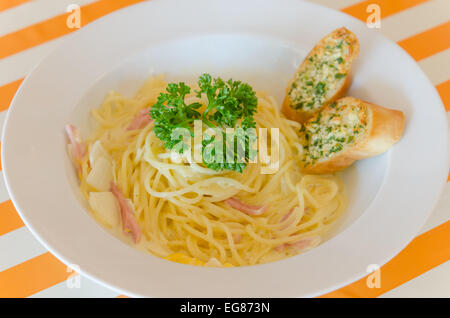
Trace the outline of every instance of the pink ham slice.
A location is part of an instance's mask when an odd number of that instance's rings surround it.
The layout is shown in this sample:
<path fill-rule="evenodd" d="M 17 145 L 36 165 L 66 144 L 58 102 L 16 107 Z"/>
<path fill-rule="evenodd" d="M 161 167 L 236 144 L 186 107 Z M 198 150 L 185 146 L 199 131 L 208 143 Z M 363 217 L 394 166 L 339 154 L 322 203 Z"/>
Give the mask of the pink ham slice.
<path fill-rule="evenodd" d="M 74 157 L 79 161 L 85 156 L 87 152 L 87 148 L 85 143 L 82 142 L 80 133 L 78 129 L 74 126 L 71 124 L 67 124 L 65 127 L 66 132 L 71 144 L 72 144 Z"/>
<path fill-rule="evenodd" d="M 288 247 L 292 247 L 300 251 L 308 247 L 313 243 L 314 239 L 315 238 L 306 238 L 290 243 L 285 243 L 274 248 L 275 250 L 280 252 L 284 250 L 284 249 Z"/>
<path fill-rule="evenodd" d="M 113 183 L 111 183 L 110 188 L 111 191 L 118 200 L 121 212 L 122 224 L 123 230 L 125 234 L 131 233 L 132 237 L 133 237 L 134 243 L 138 243 L 142 236 L 142 231 L 138 225 L 133 212 L 132 213 L 133 208 L 128 203 L 120 189 Z"/>
<path fill-rule="evenodd" d="M 310 246 L 313 242 L 314 241 L 313 238 L 304 238 L 306 239 L 301 239 L 295 242 L 289 244 L 289 246 L 296 248 L 301 250 L 306 248 Z"/>
<path fill-rule="evenodd" d="M 294 209 L 293 207 L 287 214 L 283 216 L 283 217 L 280 221 L 280 223 L 284 222 L 285 220 L 289 218 L 289 217 L 292 213 Z"/>
<path fill-rule="evenodd" d="M 277 245 L 279 246 L 274 247 L 275 250 L 279 252 L 283 251 L 287 246 L 286 242 L 285 244 Z"/>
<path fill-rule="evenodd" d="M 249 215 L 253 216 L 257 216 L 262 214 L 267 210 L 267 206 L 255 206 L 244 203 L 237 199 L 233 197 L 226 200 L 224 201 L 231 207 Z"/>
<path fill-rule="evenodd" d="M 279 252 L 284 250 L 285 248 L 289 247 L 293 247 L 296 249 L 301 250 L 306 248 L 313 243 L 313 238 L 304 238 L 306 239 L 301 239 L 295 242 L 291 243 L 285 243 L 275 247 L 274 249 Z M 281 223 L 289 218 L 289 216 L 293 213 L 294 209 L 293 207 L 287 214 L 283 216 L 279 223 Z M 280 229 L 282 230 L 286 229 L 290 224 L 288 224 L 284 226 Z M 311 210 L 308 206 L 305 211 Z"/>
<path fill-rule="evenodd" d="M 292 208 L 287 214 L 283 216 L 283 217 L 280 221 L 279 223 L 283 223 L 286 219 L 287 220 L 294 210 L 294 208 Z M 292 224 L 287 223 L 289 224 L 284 225 L 281 229 L 282 230 L 283 230 L 290 226 Z"/>
<path fill-rule="evenodd" d="M 148 108 L 142 109 L 127 128 L 128 131 L 131 130 L 139 129 L 146 126 L 147 125 L 152 122 L 152 119 L 149 113 L 151 109 L 150 107 Z"/>
<path fill-rule="evenodd" d="M 241 242 L 242 238 L 242 235 L 240 234 L 233 234 L 233 242 L 236 244 L 240 242 Z"/>
<path fill-rule="evenodd" d="M 281 223 L 288 219 L 293 212 L 294 210 L 294 208 L 292 208 L 287 214 L 283 216 L 283 217 L 280 221 L 279 223 Z M 306 214 L 307 213 L 312 210 L 311 209 L 310 206 L 309 208 L 308 206 L 305 210 Z M 291 225 L 292 224 L 288 224 L 284 226 L 280 229 L 283 230 L 287 228 L 287 227 Z"/>

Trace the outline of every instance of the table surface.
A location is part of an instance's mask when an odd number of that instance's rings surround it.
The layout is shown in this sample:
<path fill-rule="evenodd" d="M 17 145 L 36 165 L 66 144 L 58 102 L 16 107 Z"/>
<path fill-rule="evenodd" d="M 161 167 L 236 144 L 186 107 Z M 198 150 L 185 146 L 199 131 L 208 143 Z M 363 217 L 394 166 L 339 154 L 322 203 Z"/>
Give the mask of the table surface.
<path fill-rule="evenodd" d="M 77 4 L 81 6 L 82 26 L 118 9 L 146 0 L 0 0 L 0 126 L 1 130 L 11 100 L 23 79 L 37 63 L 73 30 L 66 27 L 68 5 Z M 0 179 L 0 297 L 119 297 L 118 293 L 95 283 L 70 270 L 43 247 L 24 225 L 11 203 L 1 174 Z M 414 58 L 436 87 L 444 103 L 449 121 L 450 99 L 450 0 L 310 0 L 316 3 L 347 13 L 365 22 L 371 12 L 367 12 L 369 4 L 376 4 L 380 7 L 381 19 L 380 32 L 400 45 Z M 441 198 L 429 220 L 417 237 L 397 256 L 379 270 L 380 286 L 370 286 L 367 282 L 370 276 L 324 296 L 329 297 L 450 297 L 450 182 L 447 182 Z"/>

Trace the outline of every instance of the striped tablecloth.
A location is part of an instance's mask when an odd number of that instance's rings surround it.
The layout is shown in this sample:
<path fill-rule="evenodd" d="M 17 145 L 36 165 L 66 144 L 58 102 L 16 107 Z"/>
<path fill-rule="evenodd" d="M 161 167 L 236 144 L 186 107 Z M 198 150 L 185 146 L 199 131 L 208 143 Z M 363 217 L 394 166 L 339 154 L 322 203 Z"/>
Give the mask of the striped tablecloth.
<path fill-rule="evenodd" d="M 145 0 L 0 0 L 0 129 L 3 124 L 9 105 L 17 89 L 28 72 L 68 34 L 75 30 L 67 28 L 66 21 L 68 16 L 67 9 L 70 4 L 77 4 L 81 6 L 82 26 L 114 11 Z M 339 10 L 364 21 L 368 18 L 367 6 L 371 4 L 378 4 L 381 10 L 381 33 L 395 41 L 414 58 L 436 87 L 444 103 L 446 110 L 450 111 L 450 0 L 310 0 L 317 3 Z M 116 297 L 121 295 L 82 277 L 77 284 L 73 285 L 74 273 L 52 255 L 35 239 L 24 225 L 10 200 L 1 175 L 0 180 L 0 297 Z M 380 269 L 380 288 L 368 288 L 366 278 L 324 296 L 329 297 L 450 297 L 450 183 L 448 183 L 433 214 L 418 236 L 397 256 Z"/>

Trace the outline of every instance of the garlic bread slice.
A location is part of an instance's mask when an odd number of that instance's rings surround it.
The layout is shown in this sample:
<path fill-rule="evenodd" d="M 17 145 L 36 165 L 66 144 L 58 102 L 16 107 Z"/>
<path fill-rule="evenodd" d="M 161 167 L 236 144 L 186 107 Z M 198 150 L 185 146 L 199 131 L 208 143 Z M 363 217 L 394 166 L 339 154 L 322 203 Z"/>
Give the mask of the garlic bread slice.
<path fill-rule="evenodd" d="M 351 165 L 354 161 L 378 155 L 386 151 L 401 138 L 404 127 L 404 115 L 401 111 L 389 109 L 351 97 L 344 97 L 326 106 L 303 125 L 300 131 L 302 138 L 303 153 L 301 153 L 302 171 L 309 173 L 330 173 L 341 170 Z"/>
<path fill-rule="evenodd" d="M 347 29 L 342 27 L 325 36 L 312 50 L 307 56 L 288 85 L 286 91 L 286 95 L 283 104 L 282 109 L 285 115 L 290 119 L 303 122 L 311 117 L 325 105 L 339 98 L 344 96 L 351 83 L 350 69 L 353 62 L 359 54 L 359 43 L 356 35 Z"/>

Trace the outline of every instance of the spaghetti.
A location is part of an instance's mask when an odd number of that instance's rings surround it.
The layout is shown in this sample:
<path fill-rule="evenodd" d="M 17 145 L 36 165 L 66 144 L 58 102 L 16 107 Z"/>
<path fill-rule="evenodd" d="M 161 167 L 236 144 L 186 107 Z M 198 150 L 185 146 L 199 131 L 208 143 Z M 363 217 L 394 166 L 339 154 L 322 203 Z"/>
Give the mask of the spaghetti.
<path fill-rule="evenodd" d="M 148 80 L 135 97 L 130 99 L 114 92 L 109 93 L 101 107 L 92 111 L 93 117 L 98 124 L 93 133 L 86 141 L 88 155 L 81 160 L 79 173 L 81 191 L 88 200 L 91 192 L 95 191 L 87 180 L 92 168 L 92 155 L 96 144 L 100 143 L 111 164 L 113 182 L 131 202 L 136 220 L 142 234 L 138 247 L 160 257 L 187 264 L 217 266 L 243 266 L 271 262 L 295 255 L 317 246 L 345 208 L 346 202 L 342 183 L 336 176 L 303 175 L 299 168 L 301 142 L 298 133 L 301 124 L 286 119 L 280 112 L 278 105 L 272 97 L 262 92 L 257 92 L 258 108 L 255 118 L 257 128 L 279 128 L 279 169 L 271 174 L 260 174 L 264 162 L 249 163 L 243 173 L 232 171 L 214 171 L 190 160 L 174 160 L 152 130 L 153 126 L 151 122 L 138 129 L 128 129 L 138 115 L 154 104 L 159 94 L 165 90 L 167 84 L 162 77 L 153 77 Z M 263 208 L 260 214 L 252 215 L 239 209 L 239 205 Z M 102 224 L 108 224 L 92 209 L 93 216 Z M 186 97 L 196 99 L 195 94 Z"/>

